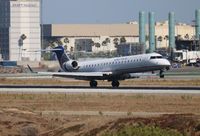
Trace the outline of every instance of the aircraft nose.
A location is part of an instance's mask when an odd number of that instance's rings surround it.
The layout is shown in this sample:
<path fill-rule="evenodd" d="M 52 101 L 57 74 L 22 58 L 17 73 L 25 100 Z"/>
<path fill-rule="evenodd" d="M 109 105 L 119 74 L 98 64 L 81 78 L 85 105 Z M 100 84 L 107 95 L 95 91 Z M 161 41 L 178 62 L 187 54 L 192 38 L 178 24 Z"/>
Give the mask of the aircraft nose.
<path fill-rule="evenodd" d="M 164 60 L 167 62 L 165 62 L 167 66 L 171 66 L 171 64 L 168 60 Z"/>
<path fill-rule="evenodd" d="M 163 59 L 158 61 L 157 60 L 157 64 L 163 66 L 168 66 L 166 67 L 171 66 L 170 62 L 166 59 Z"/>

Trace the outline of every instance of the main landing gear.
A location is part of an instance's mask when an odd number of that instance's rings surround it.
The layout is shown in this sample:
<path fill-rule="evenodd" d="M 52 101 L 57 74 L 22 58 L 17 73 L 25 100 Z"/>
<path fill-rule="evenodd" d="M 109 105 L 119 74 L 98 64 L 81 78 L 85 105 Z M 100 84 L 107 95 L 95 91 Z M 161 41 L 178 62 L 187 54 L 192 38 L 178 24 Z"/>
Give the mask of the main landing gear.
<path fill-rule="evenodd" d="M 111 84 L 113 88 L 118 88 L 120 84 L 118 80 L 113 80 Z M 93 80 L 91 80 L 90 83 L 90 87 L 92 88 L 96 88 L 98 84 L 97 81 Z"/>
<path fill-rule="evenodd" d="M 119 81 L 115 80 L 113 80 L 112 83 L 112 87 L 114 88 L 118 88 L 120 84 Z"/>

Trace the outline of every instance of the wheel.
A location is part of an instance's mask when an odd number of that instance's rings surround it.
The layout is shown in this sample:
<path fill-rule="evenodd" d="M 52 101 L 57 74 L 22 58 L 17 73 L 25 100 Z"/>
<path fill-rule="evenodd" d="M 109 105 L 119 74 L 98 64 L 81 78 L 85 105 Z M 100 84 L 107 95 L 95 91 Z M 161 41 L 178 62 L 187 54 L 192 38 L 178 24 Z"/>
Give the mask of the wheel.
<path fill-rule="evenodd" d="M 164 74 L 162 74 L 161 73 L 160 78 L 164 78 Z"/>
<path fill-rule="evenodd" d="M 118 88 L 120 84 L 119 81 L 112 81 L 112 87 L 114 87 Z"/>
<path fill-rule="evenodd" d="M 97 87 L 97 81 L 93 80 L 91 81 L 90 82 L 90 87 L 95 88 Z"/>
<path fill-rule="evenodd" d="M 160 78 L 164 78 L 164 74 L 162 73 L 165 71 L 161 70 L 160 71 Z"/>

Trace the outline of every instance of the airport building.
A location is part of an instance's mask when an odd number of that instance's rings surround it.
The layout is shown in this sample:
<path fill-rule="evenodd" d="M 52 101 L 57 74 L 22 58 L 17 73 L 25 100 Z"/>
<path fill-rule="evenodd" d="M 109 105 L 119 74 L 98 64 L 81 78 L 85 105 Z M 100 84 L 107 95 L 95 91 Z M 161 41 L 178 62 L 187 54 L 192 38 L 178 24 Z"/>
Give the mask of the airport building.
<path fill-rule="evenodd" d="M 41 49 L 41 39 L 40 18 L 40 0 L 1 0 L 0 3 L 0 54 L 2 54 L 2 58 L 5 60 L 20 61 L 26 60 L 31 61 L 40 61 L 41 59 L 41 54 L 40 52 L 36 52 L 34 53 L 30 51 L 32 51 Z"/>
<path fill-rule="evenodd" d="M 116 50 L 116 45 L 123 44 L 124 46 L 124 41 L 129 44 L 138 45 L 139 43 L 139 25 L 136 21 L 123 24 L 58 24 L 44 25 L 43 29 L 44 31 L 44 42 L 45 46 L 55 44 L 55 45 L 60 44 L 64 45 L 68 51 L 84 51 L 88 52 L 111 51 Z M 156 22 L 155 27 L 155 43 L 156 49 L 164 48 L 168 48 L 169 44 L 168 20 L 163 22 Z M 187 40 L 193 40 L 195 36 L 195 28 L 191 25 L 181 23 L 177 23 L 175 27 L 175 36 L 180 39 Z M 149 46 L 148 25 L 146 25 L 146 46 L 148 51 Z"/>
<path fill-rule="evenodd" d="M 138 32 L 138 28 L 137 24 L 52 24 L 50 25 L 44 25 L 43 29 L 44 31 L 43 36 L 44 34 L 44 44 L 49 45 L 54 44 L 58 44 L 67 45 L 64 47 L 66 47 L 68 51 L 87 51 L 91 52 L 108 51 L 116 50 L 116 44 L 118 44 L 121 42 L 129 42 L 134 43 L 139 42 Z"/>

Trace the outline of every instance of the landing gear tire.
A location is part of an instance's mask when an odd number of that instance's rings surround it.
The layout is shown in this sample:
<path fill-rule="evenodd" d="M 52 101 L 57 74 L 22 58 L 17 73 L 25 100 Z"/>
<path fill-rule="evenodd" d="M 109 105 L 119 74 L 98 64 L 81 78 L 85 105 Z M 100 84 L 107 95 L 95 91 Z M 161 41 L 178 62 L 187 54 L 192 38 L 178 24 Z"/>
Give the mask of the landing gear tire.
<path fill-rule="evenodd" d="M 160 74 L 160 78 L 164 78 L 165 77 L 163 73 L 161 76 Z"/>
<path fill-rule="evenodd" d="M 93 80 L 91 81 L 90 82 L 90 87 L 95 88 L 96 88 L 98 83 L 96 82 L 98 81 Z"/>
<path fill-rule="evenodd" d="M 120 84 L 119 81 L 112 81 L 112 87 L 114 88 L 118 88 Z"/>
<path fill-rule="evenodd" d="M 160 78 L 164 78 L 165 77 L 163 73 L 165 71 L 161 70 L 160 71 Z"/>

